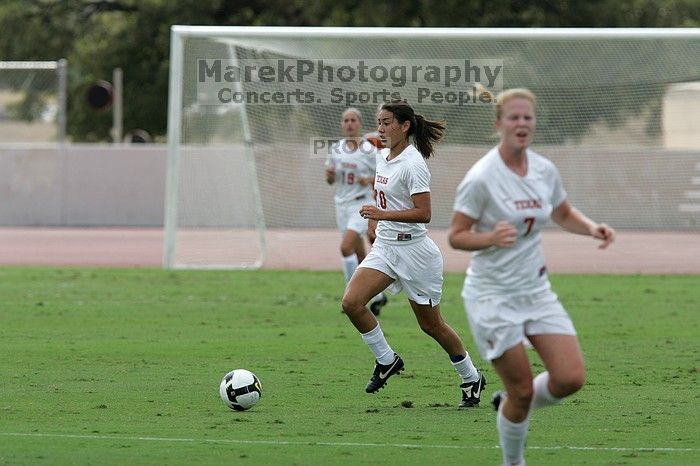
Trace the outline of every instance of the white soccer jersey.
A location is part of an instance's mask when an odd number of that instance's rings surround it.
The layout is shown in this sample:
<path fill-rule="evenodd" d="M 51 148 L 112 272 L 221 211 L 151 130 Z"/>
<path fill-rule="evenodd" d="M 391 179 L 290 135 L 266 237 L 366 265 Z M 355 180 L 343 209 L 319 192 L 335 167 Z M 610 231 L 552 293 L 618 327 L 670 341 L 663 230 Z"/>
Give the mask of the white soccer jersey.
<path fill-rule="evenodd" d="M 385 160 L 389 155 L 389 149 L 383 149 L 376 157 L 375 194 L 377 207 L 382 210 L 407 210 L 415 207 L 411 195 L 421 193 L 430 192 L 430 182 L 431 176 L 426 163 L 421 154 L 413 145 L 408 145 L 401 154 L 389 161 Z M 394 243 L 408 241 L 423 237 L 427 234 L 427 226 L 423 223 L 405 223 L 380 220 L 377 225 L 376 231 L 377 239 L 389 243 Z"/>
<path fill-rule="evenodd" d="M 372 145 L 366 141 L 361 141 L 356 150 L 352 151 L 346 140 L 342 139 L 331 146 L 326 162 L 326 166 L 333 166 L 336 171 L 336 185 L 335 200 L 338 204 L 369 197 L 372 193 L 371 186 L 367 185 L 363 186 L 358 182 L 361 177 L 375 176 L 376 155 L 378 150 Z"/>
<path fill-rule="evenodd" d="M 477 220 L 475 227 L 477 232 L 491 231 L 497 222 L 506 221 L 518 230 L 518 238 L 511 248 L 491 247 L 473 252 L 464 285 L 463 296 L 469 299 L 477 299 L 490 295 L 519 295 L 533 293 L 550 288 L 545 266 L 544 254 L 540 238 L 540 230 L 548 221 L 553 209 L 560 205 L 567 197 L 558 171 L 552 162 L 531 150 L 527 150 L 528 168 L 526 176 L 521 177 L 506 166 L 496 146 L 479 160 L 467 173 L 457 190 L 454 210 Z"/>

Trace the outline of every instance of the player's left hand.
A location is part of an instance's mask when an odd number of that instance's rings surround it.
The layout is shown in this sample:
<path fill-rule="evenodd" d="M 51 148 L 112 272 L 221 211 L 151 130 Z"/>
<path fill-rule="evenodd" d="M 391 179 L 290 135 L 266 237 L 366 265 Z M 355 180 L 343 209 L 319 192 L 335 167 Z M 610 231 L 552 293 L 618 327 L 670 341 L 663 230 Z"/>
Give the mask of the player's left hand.
<path fill-rule="evenodd" d="M 592 228 L 590 232 L 593 237 L 601 240 L 603 242 L 597 247 L 600 249 L 606 249 L 615 239 L 616 234 L 615 230 L 604 223 L 601 223 Z"/>
<path fill-rule="evenodd" d="M 373 205 L 363 205 L 359 211 L 361 216 L 366 219 L 377 220 L 382 220 L 381 216 L 383 211 L 382 211 Z"/>

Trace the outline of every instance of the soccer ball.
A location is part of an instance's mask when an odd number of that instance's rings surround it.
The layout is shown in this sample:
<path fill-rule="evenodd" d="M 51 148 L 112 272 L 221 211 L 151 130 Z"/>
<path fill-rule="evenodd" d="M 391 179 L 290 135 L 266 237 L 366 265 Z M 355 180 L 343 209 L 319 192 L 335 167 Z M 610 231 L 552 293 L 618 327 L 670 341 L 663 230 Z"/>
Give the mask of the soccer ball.
<path fill-rule="evenodd" d="M 257 403 L 261 395 L 261 384 L 258 378 L 250 371 L 243 369 L 235 369 L 226 374 L 220 384 L 220 396 L 224 403 L 230 408 L 237 411 L 243 411 L 251 408 Z"/>

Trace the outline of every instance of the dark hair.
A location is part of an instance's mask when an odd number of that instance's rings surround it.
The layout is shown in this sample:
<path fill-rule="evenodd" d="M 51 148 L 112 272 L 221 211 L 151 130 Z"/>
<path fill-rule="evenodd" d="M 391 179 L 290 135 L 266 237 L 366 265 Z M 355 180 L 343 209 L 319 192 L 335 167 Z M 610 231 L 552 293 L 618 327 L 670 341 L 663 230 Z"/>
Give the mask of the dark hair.
<path fill-rule="evenodd" d="M 382 105 L 380 109 L 388 111 L 393 113 L 395 119 L 402 124 L 407 121 L 411 122 L 407 135 L 413 135 L 414 142 L 421 155 L 426 159 L 432 156 L 434 152 L 433 144 L 435 144 L 441 140 L 444 134 L 446 125 L 445 121 L 434 121 L 428 120 L 421 115 L 415 113 L 414 109 L 406 102 L 402 100 L 394 100 Z"/>

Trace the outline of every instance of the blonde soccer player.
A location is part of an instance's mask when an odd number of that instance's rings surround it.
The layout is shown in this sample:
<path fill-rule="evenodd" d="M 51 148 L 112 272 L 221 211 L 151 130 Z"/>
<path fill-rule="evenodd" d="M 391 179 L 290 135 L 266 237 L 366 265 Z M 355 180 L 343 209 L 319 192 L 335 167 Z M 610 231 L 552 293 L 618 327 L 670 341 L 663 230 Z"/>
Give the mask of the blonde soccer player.
<path fill-rule="evenodd" d="M 534 94 L 527 89 L 510 89 L 497 97 L 495 126 L 500 135 L 500 142 L 476 163 L 467 173 L 457 190 L 449 236 L 450 245 L 456 249 L 473 251 L 462 294 L 470 327 L 482 356 L 492 363 L 505 388 L 505 393 L 496 393 L 493 399 L 497 412 L 497 427 L 504 465 L 525 465 L 524 452 L 531 411 L 558 403 L 561 399 L 578 391 L 584 385 L 584 362 L 572 321 L 550 287 L 539 231 L 550 218 L 567 231 L 601 240 L 599 247 L 603 249 L 615 240 L 615 231 L 607 225 L 594 222 L 572 206 L 568 200 L 558 171 L 552 162 L 528 148 L 536 127 Z M 546 370 L 534 377 L 523 342 L 526 336 L 543 361 Z"/>
<path fill-rule="evenodd" d="M 461 380 L 461 407 L 477 406 L 486 380 L 474 366 L 460 338 L 441 316 L 440 307 L 443 279 L 443 260 L 440 250 L 427 235 L 426 225 L 431 218 L 430 175 L 425 160 L 433 155 L 433 144 L 440 140 L 444 131 L 444 124 L 427 120 L 404 101 L 394 101 L 383 105 L 377 117 L 379 134 L 386 147 L 378 154 L 375 181 L 376 204 L 365 204 L 359 212 L 370 221 L 370 229 L 376 221 L 376 237 L 373 247 L 348 284 L 342 302 L 342 308 L 376 358 L 374 370 L 365 391 L 372 394 L 383 387 L 391 376 L 404 370 L 404 362 L 388 343 L 378 322 L 366 306 L 371 297 L 391 286 L 392 291 L 404 290 L 421 329 L 438 342 L 447 353 Z"/>
<path fill-rule="evenodd" d="M 368 221 L 359 214 L 360 207 L 372 199 L 377 148 L 369 142 L 361 138 L 362 119 L 360 111 L 355 108 L 348 108 L 342 113 L 340 125 L 344 138 L 331 146 L 325 165 L 325 177 L 327 184 L 336 184 L 335 195 L 336 224 L 341 234 L 340 250 L 342 257 L 342 264 L 346 285 L 349 281 L 358 265 L 366 256 L 365 243 L 363 237 L 368 231 Z M 383 293 L 378 293 L 371 301 L 370 308 L 373 314 L 379 315 L 381 309 L 388 301 Z"/>

